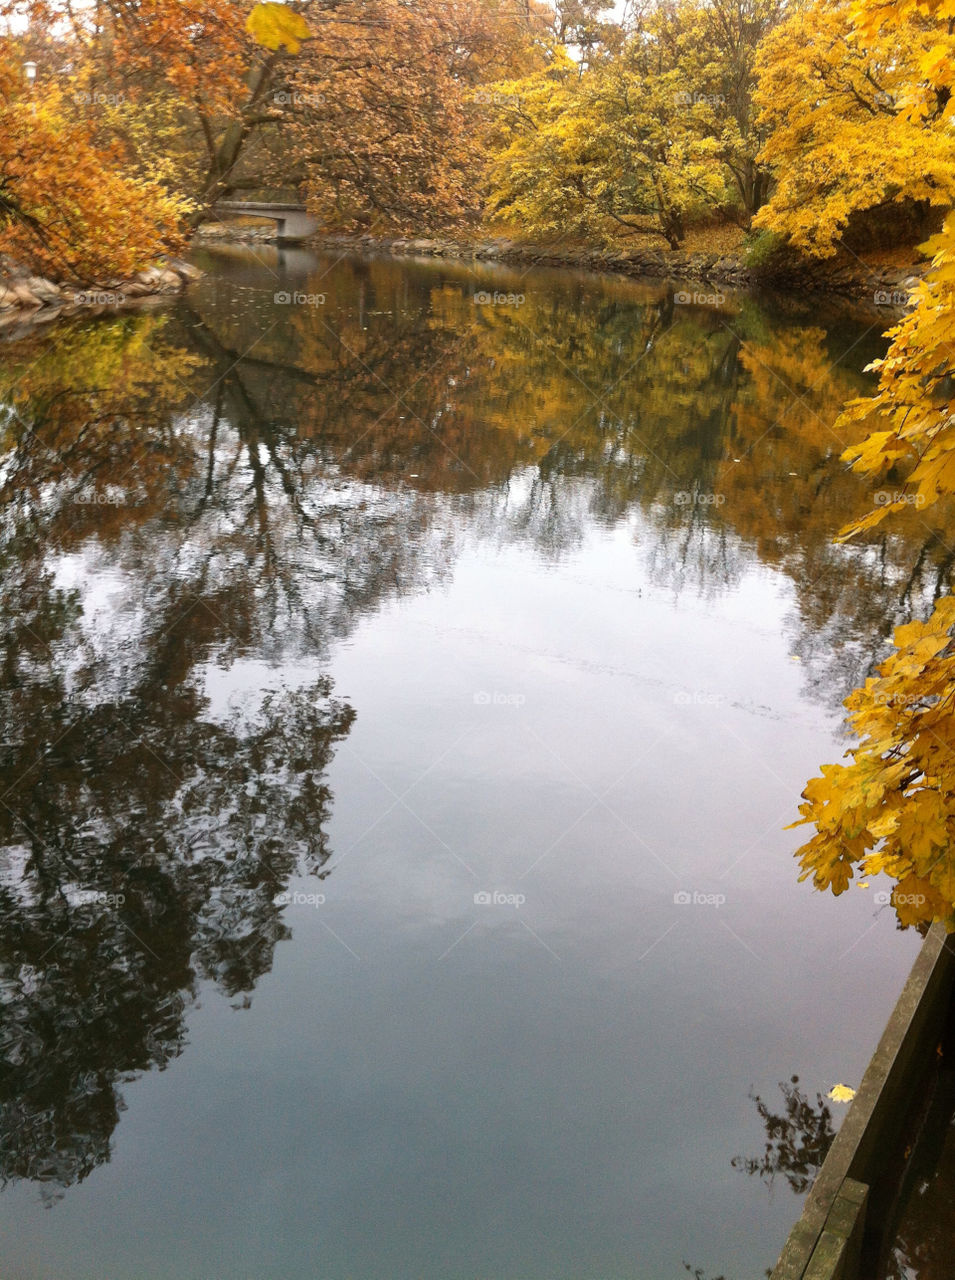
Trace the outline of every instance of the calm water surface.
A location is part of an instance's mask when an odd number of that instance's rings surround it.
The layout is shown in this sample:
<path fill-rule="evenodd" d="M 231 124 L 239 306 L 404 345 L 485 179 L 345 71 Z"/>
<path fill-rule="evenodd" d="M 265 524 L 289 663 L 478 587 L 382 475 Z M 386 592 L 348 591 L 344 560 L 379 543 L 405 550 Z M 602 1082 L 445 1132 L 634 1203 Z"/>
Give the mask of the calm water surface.
<path fill-rule="evenodd" d="M 835 901 L 797 882 L 791 822 L 804 780 L 841 750 L 840 699 L 882 653 L 893 625 L 922 608 L 950 570 L 918 521 L 872 548 L 833 547 L 835 530 L 873 499 L 841 463 L 831 423 L 881 346 L 873 318 L 743 300 L 688 306 L 667 289 L 579 276 L 232 249 L 204 256 L 208 275 L 175 307 L 61 327 L 0 348 L 0 603 L 4 617 L 0 670 L 0 1275 L 18 1280 L 679 1280 L 698 1267 L 709 1280 L 756 1280 L 774 1260 L 806 1188 L 798 1123 L 767 1151 L 766 1125 L 790 1103 L 858 1080 L 920 941 L 897 930 L 876 881 Z"/>

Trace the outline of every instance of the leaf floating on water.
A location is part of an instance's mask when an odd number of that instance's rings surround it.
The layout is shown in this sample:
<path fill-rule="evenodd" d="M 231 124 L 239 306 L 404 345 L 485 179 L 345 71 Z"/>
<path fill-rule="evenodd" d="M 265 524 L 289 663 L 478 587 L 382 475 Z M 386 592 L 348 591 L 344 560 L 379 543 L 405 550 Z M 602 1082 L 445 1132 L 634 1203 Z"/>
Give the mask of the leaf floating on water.
<path fill-rule="evenodd" d="M 856 1090 L 848 1086 L 841 1084 L 836 1084 L 829 1092 L 827 1096 L 831 1100 L 836 1102 L 845 1103 L 851 1102 L 856 1095 Z"/>
<path fill-rule="evenodd" d="M 859 881 L 856 887 L 859 889 L 869 889 L 869 881 Z"/>

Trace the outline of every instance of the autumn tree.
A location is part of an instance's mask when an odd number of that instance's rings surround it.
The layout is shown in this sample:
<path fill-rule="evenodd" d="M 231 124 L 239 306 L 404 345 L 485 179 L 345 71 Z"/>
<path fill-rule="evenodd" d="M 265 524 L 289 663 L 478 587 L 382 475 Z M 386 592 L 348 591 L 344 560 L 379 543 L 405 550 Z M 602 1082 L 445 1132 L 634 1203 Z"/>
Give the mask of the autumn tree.
<path fill-rule="evenodd" d="M 164 191 L 158 184 L 130 175 L 124 168 L 124 154 L 118 142 L 100 148 L 88 123 L 76 117 L 71 93 L 59 83 L 42 83 L 32 90 L 24 84 L 23 73 L 7 49 L 0 54 L 0 249 L 39 272 L 76 283 L 91 284 L 128 274 L 182 243 L 177 233 L 185 211 L 182 201 Z"/>
<path fill-rule="evenodd" d="M 58 29 L 70 56 L 70 84 L 78 110 L 98 129 L 101 145 L 118 139 L 131 151 L 141 170 L 173 171 L 182 184 L 178 192 L 194 201 L 193 223 L 199 221 L 208 205 L 242 187 L 235 169 L 253 138 L 283 111 L 274 94 L 283 83 L 285 63 L 297 54 L 310 29 L 296 6 L 238 0 L 104 0 L 94 6 L 62 6 L 53 0 L 12 0 L 3 7 L 26 14 L 32 29 Z M 41 66 L 41 79 L 61 78 L 57 68 Z"/>
<path fill-rule="evenodd" d="M 524 78 L 498 85 L 502 109 L 488 205 L 493 213 L 534 233 L 553 235 L 560 231 L 600 238 L 655 228 L 672 248 L 681 245 L 690 219 L 737 204 L 747 219 L 766 196 L 767 173 L 756 159 L 762 139 L 752 99 L 755 57 L 759 41 L 779 18 L 778 0 L 675 0 L 668 4 L 643 6 L 635 15 L 624 40 L 607 43 L 598 57 L 591 54 L 585 64 L 560 44 L 551 49 L 547 66 Z"/>
<path fill-rule="evenodd" d="M 858 869 L 862 876 L 884 871 L 896 880 L 892 901 L 902 923 L 926 924 L 938 919 L 955 929 L 955 655 L 955 597 L 942 598 L 926 622 L 915 621 L 896 630 L 894 652 L 847 702 L 857 742 L 848 752 L 849 764 L 828 765 L 807 785 L 800 814 L 816 831 L 798 853 L 805 877 L 811 875 L 817 887 L 843 892 Z M 876 480 L 884 476 L 892 499 L 843 531 L 843 537 L 857 537 L 915 503 L 922 515 L 955 492 L 955 457 L 951 405 L 955 358 L 950 340 L 955 329 L 955 217 L 950 215 L 941 234 L 932 242 L 933 268 L 914 293 L 914 309 L 890 332 L 891 346 L 885 358 L 877 363 L 879 386 L 876 396 L 851 403 L 841 421 L 845 427 L 868 426 L 868 437 L 844 455 L 857 471 Z M 895 81 L 896 129 L 906 130 L 912 152 L 920 146 L 927 122 L 938 116 L 938 132 L 950 131 L 955 113 L 955 42 L 945 4 L 934 0 L 860 0 L 853 11 L 852 39 L 867 44 L 886 30 L 931 28 L 931 37 L 919 41 L 905 81 Z"/>
<path fill-rule="evenodd" d="M 642 231 L 652 224 L 673 248 L 684 239 L 687 214 L 695 206 L 721 203 L 726 185 L 718 160 L 718 144 L 699 127 L 699 106 L 684 102 L 680 72 L 647 75 L 643 50 L 633 44 L 619 59 L 609 59 L 582 74 L 565 51 L 555 49 L 548 67 L 529 78 L 500 84 L 497 91 L 512 104 L 502 125 L 503 147 L 493 166 L 489 208 L 494 215 L 533 233 L 551 236 L 569 232 L 603 239 L 612 233 Z"/>
<path fill-rule="evenodd" d="M 676 68 L 682 79 L 679 101 L 695 109 L 697 127 L 718 143 L 718 156 L 727 173 L 730 187 L 745 220 L 751 218 L 765 201 L 770 185 L 770 170 L 758 157 L 768 134 L 754 101 L 757 57 L 765 39 L 779 23 L 785 10 L 782 0 L 667 0 L 663 3 L 645 3 L 635 17 L 636 30 L 658 60 L 659 68 Z"/>
<path fill-rule="evenodd" d="M 535 1 L 516 5 L 513 0 L 424 0 L 411 6 L 399 0 L 342 0 L 314 4 L 245 0 L 104 0 L 95 6 L 61 9 L 47 0 L 10 0 L 6 7 L 26 11 L 34 29 L 58 25 L 72 65 L 71 90 L 104 146 L 117 139 L 135 159 L 138 173 L 159 178 L 195 203 L 190 221 L 196 226 L 217 202 L 246 192 L 293 192 L 307 199 L 328 223 L 343 226 L 419 227 L 457 221 L 480 207 L 482 160 L 478 144 L 482 110 L 472 91 L 484 82 L 530 70 L 537 57 L 535 40 L 546 31 L 545 9 Z"/>
<path fill-rule="evenodd" d="M 411 6 L 396 0 L 346 0 L 312 24 L 316 35 L 289 71 L 286 91 L 294 110 L 289 129 L 294 161 L 289 173 L 304 185 L 310 204 L 327 225 L 349 228 L 373 226 L 411 230 L 457 223 L 478 216 L 483 198 L 483 121 L 494 101 L 481 87 L 503 75 L 529 69 L 538 59 L 531 38 L 544 27 L 535 9 L 524 12 L 506 0 L 426 0 Z"/>
<path fill-rule="evenodd" d="M 838 0 L 814 0 L 795 6 L 784 23 L 764 40 L 759 53 L 757 102 L 768 137 L 760 159 L 773 170 L 776 186 L 756 225 L 782 234 L 799 250 L 821 256 L 832 254 L 854 214 L 887 206 L 896 209 L 913 202 L 946 209 L 955 199 L 955 139 L 952 135 L 948 86 L 937 74 L 939 63 L 950 57 L 953 38 L 936 5 L 871 5 L 887 20 L 860 26 L 860 11 Z"/>
<path fill-rule="evenodd" d="M 0 68 L 0 207 L 5 219 L 0 246 L 36 267 L 61 277 L 90 284 L 123 275 L 182 243 L 183 225 L 200 220 L 206 207 L 234 183 L 233 171 L 252 131 L 275 113 L 267 95 L 280 61 L 297 52 L 309 29 L 295 9 L 280 4 L 237 4 L 229 0 L 136 0 L 106 0 L 94 6 L 69 6 L 45 0 L 4 0 L 0 16 L 28 22 L 24 35 L 3 38 Z M 37 52 L 41 70 L 34 87 L 27 89 L 18 63 L 24 51 Z M 206 163 L 190 158 L 190 131 L 202 134 Z"/>

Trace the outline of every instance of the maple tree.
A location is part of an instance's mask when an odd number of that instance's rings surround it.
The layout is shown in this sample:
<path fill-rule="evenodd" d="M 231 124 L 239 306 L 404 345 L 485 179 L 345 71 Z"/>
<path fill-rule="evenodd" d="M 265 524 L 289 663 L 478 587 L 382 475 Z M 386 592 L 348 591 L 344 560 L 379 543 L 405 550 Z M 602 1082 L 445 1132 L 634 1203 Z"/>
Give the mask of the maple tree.
<path fill-rule="evenodd" d="M 851 763 L 823 766 L 822 776 L 809 782 L 800 809 L 803 821 L 815 825 L 815 834 L 798 852 L 804 876 L 811 875 L 817 887 L 843 892 L 857 869 L 864 875 L 884 871 L 896 879 L 892 900 L 901 922 L 923 925 L 938 919 L 955 929 L 955 653 L 955 597 L 941 598 L 926 622 L 916 621 L 896 629 L 894 652 L 847 702 L 858 743 L 847 752 Z M 876 396 L 851 402 L 836 427 L 868 427 L 867 437 L 843 455 L 864 476 L 897 476 L 897 497 L 842 530 L 844 539 L 863 533 L 916 502 L 922 513 L 955 492 L 955 458 L 950 391 L 955 362 L 951 338 L 955 328 L 955 219 L 950 214 L 940 235 L 931 242 L 933 268 L 914 292 L 914 309 L 890 333 L 891 345 L 885 358 L 876 362 L 880 377 Z M 945 128 L 950 130 L 955 109 L 950 90 L 955 79 L 955 59 L 946 0 L 861 0 L 853 9 L 854 34 L 866 43 L 894 24 L 933 23 L 937 40 L 920 42 L 908 82 L 897 86 L 899 119 L 915 136 L 923 130 L 928 103 L 937 105 Z"/>
<path fill-rule="evenodd" d="M 833 253 L 853 214 L 885 205 L 893 207 L 915 203 L 946 208 L 955 200 L 955 140 L 951 133 L 947 86 L 936 74 L 940 60 L 951 57 L 955 41 L 942 5 L 876 5 L 881 21 L 861 23 L 860 10 L 837 0 L 814 0 L 796 7 L 776 30 L 767 35 L 759 49 L 756 99 L 767 136 L 760 159 L 772 169 L 776 184 L 769 201 L 756 220 L 756 225 L 782 234 L 799 250 L 820 256 Z"/>
<path fill-rule="evenodd" d="M 895 651 L 847 702 L 851 725 L 860 741 L 850 752 L 852 763 L 823 766 L 822 776 L 809 782 L 800 812 L 817 827 L 814 836 L 799 852 L 804 875 L 812 875 L 818 887 L 828 887 L 838 894 L 846 889 L 857 866 L 863 876 L 885 871 L 897 881 L 892 895 L 896 911 L 903 924 L 951 918 L 955 907 L 955 859 L 952 855 L 952 838 L 955 827 L 955 718 L 951 712 L 955 690 L 955 656 L 952 652 L 951 632 L 955 624 L 955 598 L 945 597 L 926 623 L 915 621 L 895 630 Z"/>

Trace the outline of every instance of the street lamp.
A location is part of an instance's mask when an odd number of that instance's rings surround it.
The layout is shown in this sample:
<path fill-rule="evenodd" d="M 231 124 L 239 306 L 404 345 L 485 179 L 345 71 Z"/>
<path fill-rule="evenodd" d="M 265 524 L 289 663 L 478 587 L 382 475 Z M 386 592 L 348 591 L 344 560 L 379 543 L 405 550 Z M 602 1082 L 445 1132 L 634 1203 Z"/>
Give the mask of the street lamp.
<path fill-rule="evenodd" d="M 23 70 L 27 81 L 31 89 L 35 82 L 37 74 L 37 63 L 33 61 L 25 61 L 23 64 Z"/>

